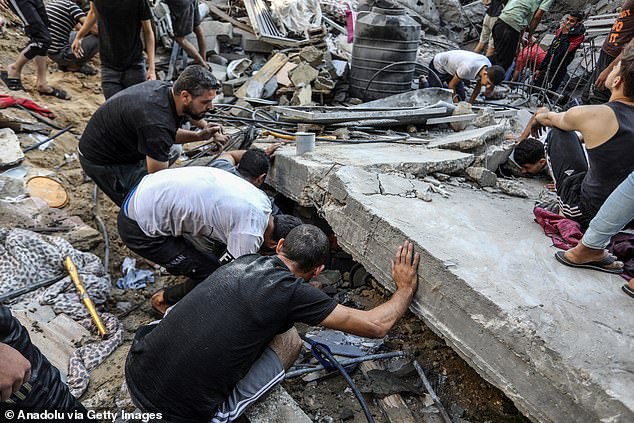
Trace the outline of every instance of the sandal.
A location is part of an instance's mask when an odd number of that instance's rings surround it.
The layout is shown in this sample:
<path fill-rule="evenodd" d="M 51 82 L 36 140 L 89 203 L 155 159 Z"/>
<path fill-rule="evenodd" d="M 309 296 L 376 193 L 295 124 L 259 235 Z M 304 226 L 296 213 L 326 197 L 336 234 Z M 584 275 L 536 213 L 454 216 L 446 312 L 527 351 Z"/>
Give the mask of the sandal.
<path fill-rule="evenodd" d="M 40 95 L 49 96 L 53 96 L 60 99 L 66 100 L 70 100 L 71 98 L 66 91 L 54 87 L 50 87 L 53 89 L 50 91 L 46 92 L 42 91 L 38 91 Z"/>
<path fill-rule="evenodd" d="M 15 91 L 22 90 L 24 91 L 24 88 L 21 82 L 21 78 L 10 78 L 8 75 L 7 71 L 1 71 L 0 74 L 0 79 L 5 83 L 9 90 Z"/>

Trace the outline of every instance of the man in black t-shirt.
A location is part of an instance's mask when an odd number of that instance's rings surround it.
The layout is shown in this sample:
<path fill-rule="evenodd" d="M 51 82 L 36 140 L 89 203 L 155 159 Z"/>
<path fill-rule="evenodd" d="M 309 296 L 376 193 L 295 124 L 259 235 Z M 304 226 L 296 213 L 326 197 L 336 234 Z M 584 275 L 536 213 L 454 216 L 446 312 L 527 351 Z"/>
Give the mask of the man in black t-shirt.
<path fill-rule="evenodd" d="M 276 256 L 248 255 L 220 268 L 171 309 L 159 324 L 138 329 L 126 362 L 126 379 L 133 401 L 144 412 L 161 413 L 164 420 L 172 422 L 223 422 L 235 419 L 284 377 L 285 370 L 292 365 L 300 351 L 301 341 L 293 326 L 295 322 L 318 325 L 367 337 L 383 337 L 406 311 L 417 288 L 417 272 L 420 256 L 407 241 L 397 249 L 396 257 L 392 264 L 392 277 L 397 289 L 387 302 L 367 311 L 353 309 L 340 305 L 321 291 L 304 282 L 321 273 L 328 254 L 328 239 L 320 229 L 311 225 L 299 225 L 277 244 Z"/>
<path fill-rule="evenodd" d="M 220 85 L 211 72 L 195 64 L 184 70 L 172 87 L 164 81 L 147 81 L 124 90 L 100 106 L 89 121 L 79 143 L 79 157 L 82 168 L 111 200 L 120 206 L 128 193 L 145 175 L 167 168 L 170 147 L 175 143 L 179 144 L 213 138 L 222 144 L 228 139 L 221 132 L 221 126 L 207 125 L 201 120 L 206 112 L 212 108 L 212 101 Z M 179 129 L 185 116 L 191 120 L 203 130 L 197 132 Z"/>
<path fill-rule="evenodd" d="M 81 44 L 84 37 L 88 35 L 91 28 L 98 20 L 99 34 L 99 47 L 101 62 L 102 91 L 106 99 L 126 88 L 144 81 L 156 79 L 154 58 L 155 40 L 151 22 L 151 12 L 146 0 L 91 0 L 89 12 L 85 23 L 77 34 L 71 48 L 77 57 L 82 57 L 84 53 Z M 148 63 L 147 72 L 143 56 L 143 44 L 144 44 Z M 141 29 L 143 33 L 144 43 L 140 38 Z"/>

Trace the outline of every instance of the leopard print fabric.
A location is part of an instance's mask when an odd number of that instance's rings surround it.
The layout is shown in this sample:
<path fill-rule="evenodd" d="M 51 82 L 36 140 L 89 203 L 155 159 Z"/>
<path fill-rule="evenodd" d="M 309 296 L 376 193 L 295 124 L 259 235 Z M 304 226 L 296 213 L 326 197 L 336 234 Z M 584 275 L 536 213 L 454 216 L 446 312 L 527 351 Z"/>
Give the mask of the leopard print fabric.
<path fill-rule="evenodd" d="M 41 235 L 27 230 L 0 228 L 0 295 L 67 273 L 63 262 L 68 255 L 73 260 L 86 290 L 97 308 L 104 304 L 109 297 L 111 290 L 110 280 L 104 269 L 100 259 L 94 254 L 75 250 L 70 243 L 59 237 Z M 122 343 L 123 329 L 118 319 L 113 315 L 106 313 L 99 313 L 108 330 L 108 339 L 95 342 L 78 348 L 71 357 L 69 366 L 68 383 L 73 395 L 78 397 L 86 390 L 89 380 L 89 372 L 102 362 Z M 56 314 L 65 313 L 94 333 L 98 334 L 86 307 L 80 300 L 70 276 L 67 276 L 36 295 L 42 305 L 50 305 Z"/>

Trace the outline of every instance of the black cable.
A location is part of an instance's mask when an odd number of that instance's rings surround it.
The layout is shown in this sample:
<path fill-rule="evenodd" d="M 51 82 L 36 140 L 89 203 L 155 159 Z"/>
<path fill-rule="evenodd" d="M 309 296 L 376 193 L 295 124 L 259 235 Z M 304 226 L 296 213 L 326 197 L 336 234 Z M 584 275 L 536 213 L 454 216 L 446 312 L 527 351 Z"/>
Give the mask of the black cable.
<path fill-rule="evenodd" d="M 364 398 L 343 366 L 339 363 L 326 346 L 302 335 L 301 338 L 311 345 L 312 351 L 317 353 L 325 360 L 338 370 L 342 375 L 350 387 L 355 396 L 358 400 L 365 415 L 368 423 L 374 423 L 374 419 Z"/>
<path fill-rule="evenodd" d="M 376 77 L 386 70 L 394 66 L 403 65 L 409 65 L 413 64 L 413 65 L 422 67 L 424 69 L 428 71 L 428 77 L 431 73 L 442 88 L 443 83 L 436 72 L 435 72 L 427 66 L 421 64 L 415 61 L 403 61 L 401 62 L 397 62 L 387 65 L 375 72 L 368 82 L 365 88 L 363 93 L 362 100 L 365 100 L 369 87 Z"/>
<path fill-rule="evenodd" d="M 104 241 L 104 263 L 105 273 L 109 276 L 109 251 L 110 245 L 108 232 L 107 227 L 100 214 L 99 213 L 99 198 L 98 200 L 99 187 L 95 184 L 93 192 L 93 206 L 92 211 L 93 217 L 101 230 L 103 235 Z"/>

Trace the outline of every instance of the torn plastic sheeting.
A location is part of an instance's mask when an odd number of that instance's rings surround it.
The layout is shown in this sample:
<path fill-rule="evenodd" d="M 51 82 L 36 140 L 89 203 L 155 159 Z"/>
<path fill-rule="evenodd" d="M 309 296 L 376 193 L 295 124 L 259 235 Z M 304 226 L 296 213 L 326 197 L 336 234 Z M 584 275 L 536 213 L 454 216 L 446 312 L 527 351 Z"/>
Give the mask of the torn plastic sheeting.
<path fill-rule="evenodd" d="M 270 7 L 273 19 L 278 23 L 278 27 L 283 26 L 289 33 L 302 34 L 309 28 L 320 28 L 322 21 L 322 16 L 321 7 L 318 0 L 271 0 L 271 5 Z"/>

